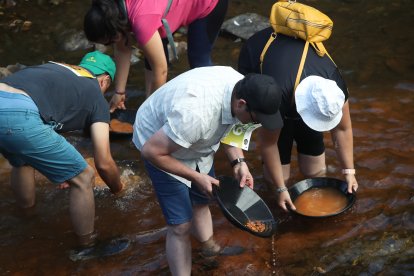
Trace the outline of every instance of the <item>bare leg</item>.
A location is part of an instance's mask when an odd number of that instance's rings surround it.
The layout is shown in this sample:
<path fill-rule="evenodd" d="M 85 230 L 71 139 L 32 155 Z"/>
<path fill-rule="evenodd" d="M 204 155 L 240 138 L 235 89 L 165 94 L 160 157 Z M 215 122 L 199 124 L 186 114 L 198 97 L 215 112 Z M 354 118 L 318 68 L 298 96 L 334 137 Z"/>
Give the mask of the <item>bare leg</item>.
<path fill-rule="evenodd" d="M 191 275 L 191 245 L 190 236 L 191 222 L 178 225 L 168 225 L 166 244 L 166 250 L 167 258 L 170 270 L 172 275 L 184 275 Z"/>
<path fill-rule="evenodd" d="M 17 200 L 17 204 L 22 208 L 26 209 L 34 206 L 35 202 L 35 182 L 34 177 L 35 171 L 32 167 L 28 166 L 23 166 L 21 167 L 13 167 L 11 174 L 11 187 Z"/>
<path fill-rule="evenodd" d="M 282 165 L 282 168 L 285 185 L 287 182 L 290 178 L 290 164 L 285 164 L 287 165 Z"/>
<path fill-rule="evenodd" d="M 198 241 L 202 243 L 201 252 L 205 256 L 211 256 L 215 255 L 219 253 L 221 249 L 220 245 L 216 243 L 213 237 L 213 224 L 210 210 L 208 205 L 194 205 L 193 208 L 193 217 L 192 232 L 195 237 Z"/>
<path fill-rule="evenodd" d="M 325 152 L 318 156 L 313 156 L 301 154 L 298 155 L 298 161 L 300 170 L 302 174 L 306 177 L 314 177 L 325 176 L 326 174 Z"/>
<path fill-rule="evenodd" d="M 208 205 L 196 205 L 192 207 L 194 208 L 193 209 L 192 232 L 196 239 L 201 242 L 205 242 L 206 241 L 213 236 L 213 226 L 211 214 L 210 210 Z"/>
<path fill-rule="evenodd" d="M 79 241 L 81 245 L 88 245 L 93 243 L 94 239 L 93 235 L 94 229 L 95 206 L 94 202 L 93 185 L 95 174 L 93 167 L 88 166 L 84 171 L 75 177 L 67 181 L 70 185 L 70 214 L 75 233 L 79 236 Z"/>
<path fill-rule="evenodd" d="M 287 165 L 282 165 L 282 168 L 284 180 L 285 183 L 289 180 L 290 176 L 290 164 L 285 164 Z M 272 183 L 270 176 L 265 166 L 263 164 L 263 172 L 264 178 L 267 182 Z"/>

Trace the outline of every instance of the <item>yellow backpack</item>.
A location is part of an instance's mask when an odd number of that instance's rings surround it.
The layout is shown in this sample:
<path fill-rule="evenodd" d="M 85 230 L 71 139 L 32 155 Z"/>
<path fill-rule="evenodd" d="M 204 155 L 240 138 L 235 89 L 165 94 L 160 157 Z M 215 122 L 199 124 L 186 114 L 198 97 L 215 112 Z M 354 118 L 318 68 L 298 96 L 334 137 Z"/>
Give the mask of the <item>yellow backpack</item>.
<path fill-rule="evenodd" d="M 327 52 L 322 42 L 323 41 L 329 38 L 332 32 L 333 24 L 332 20 L 327 16 L 315 8 L 302 4 L 296 2 L 296 0 L 283 0 L 275 3 L 272 7 L 270 18 L 270 23 L 274 30 L 266 44 L 260 56 L 261 68 L 266 51 L 271 43 L 276 39 L 277 33 L 300 38 L 306 41 L 303 52 L 296 79 L 294 88 L 296 88 L 299 83 L 308 50 L 309 44 L 315 49 L 319 56 L 323 57 L 326 53 L 330 59 L 333 61 Z"/>

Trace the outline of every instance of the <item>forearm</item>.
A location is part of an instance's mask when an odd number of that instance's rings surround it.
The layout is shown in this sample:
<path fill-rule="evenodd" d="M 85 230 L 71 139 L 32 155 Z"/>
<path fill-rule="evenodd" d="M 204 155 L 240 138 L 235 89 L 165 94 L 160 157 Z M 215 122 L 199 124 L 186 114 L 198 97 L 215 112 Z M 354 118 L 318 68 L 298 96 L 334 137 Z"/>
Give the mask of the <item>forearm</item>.
<path fill-rule="evenodd" d="M 152 72 L 151 92 L 152 93 L 164 84 L 166 83 L 167 79 L 168 70 L 167 67 L 164 67 L 160 68 L 155 68 Z"/>
<path fill-rule="evenodd" d="M 273 186 L 273 190 L 272 191 L 276 196 L 278 204 L 284 211 L 288 211 L 288 209 L 296 210 L 294 205 L 291 200 L 289 193 L 285 185 L 282 167 L 279 154 L 278 148 L 275 142 L 272 146 L 262 147 L 261 153 L 263 162 L 266 169 L 270 175 Z"/>
<path fill-rule="evenodd" d="M 282 167 L 280 159 L 279 152 L 277 144 L 279 137 L 281 129 L 274 131 L 269 131 L 263 128 L 259 128 L 259 136 L 260 149 L 263 163 L 271 178 L 272 183 L 275 188 L 281 188 L 285 187 Z"/>
<path fill-rule="evenodd" d="M 270 146 L 261 148 L 261 152 L 262 160 L 266 169 L 270 176 L 273 185 L 275 189 L 278 189 L 286 187 L 285 186 L 282 167 L 280 159 L 279 152 L 276 144 Z"/>
<path fill-rule="evenodd" d="M 199 174 L 198 172 L 190 168 L 175 158 L 170 155 L 146 155 L 144 152 L 143 157 L 150 162 L 155 166 L 160 169 L 170 173 L 184 178 L 192 182 L 197 182 L 196 180 Z"/>
<path fill-rule="evenodd" d="M 353 141 L 352 128 L 346 128 L 348 129 L 335 131 L 332 136 L 338 158 L 339 161 L 342 167 L 341 171 L 343 172 L 345 178 L 348 185 L 348 192 L 352 193 L 358 189 L 358 183 L 355 177 L 355 171 L 351 171 L 356 167 L 354 167 L 353 152 Z M 342 171 L 344 169 L 350 169 L 352 170 Z"/>
<path fill-rule="evenodd" d="M 112 162 L 106 162 L 106 164 L 103 164 L 97 165 L 97 169 L 98 173 L 102 179 L 111 190 L 113 194 L 117 193 L 122 190 L 123 186 L 123 185 L 120 179 L 120 174 L 119 170 L 117 166 L 113 160 L 110 161 Z"/>
<path fill-rule="evenodd" d="M 242 149 L 238 148 L 239 147 L 234 147 L 229 145 L 223 144 L 224 152 L 225 152 L 227 157 L 228 157 L 229 162 L 231 162 L 236 159 L 239 158 L 244 158 L 244 155 Z"/>
<path fill-rule="evenodd" d="M 332 137 L 335 150 L 339 161 L 341 165 L 342 169 L 354 169 L 353 148 L 353 137 L 352 130 L 353 129 L 349 128 L 348 129 L 342 130 L 341 129 L 337 130 L 332 133 Z"/>
<path fill-rule="evenodd" d="M 125 45 L 123 41 L 120 41 L 122 42 L 116 44 L 114 51 L 115 60 L 117 69 L 116 71 L 115 80 L 116 80 L 115 89 L 117 91 L 124 92 L 126 89 L 126 85 L 128 77 L 130 66 L 130 60 L 132 51 L 130 47 Z"/>

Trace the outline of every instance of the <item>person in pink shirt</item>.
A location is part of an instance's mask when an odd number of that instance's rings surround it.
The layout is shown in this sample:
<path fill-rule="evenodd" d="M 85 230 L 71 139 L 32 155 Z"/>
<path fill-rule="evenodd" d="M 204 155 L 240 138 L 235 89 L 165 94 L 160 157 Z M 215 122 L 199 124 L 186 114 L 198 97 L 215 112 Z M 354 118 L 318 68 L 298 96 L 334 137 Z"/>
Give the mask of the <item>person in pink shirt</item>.
<path fill-rule="evenodd" d="M 173 33 L 183 26 L 188 26 L 188 61 L 191 68 L 213 65 L 211 58 L 212 47 L 218 35 L 228 7 L 228 0 L 93 0 L 92 5 L 86 14 L 84 20 L 84 31 L 89 41 L 107 45 L 114 44 L 114 55 L 117 67 L 116 82 L 115 86 L 116 92 L 110 103 L 112 112 L 115 108 L 125 109 L 125 90 L 130 64 L 132 33 L 145 57 L 145 69 L 146 91 L 147 97 L 158 88 L 167 81 L 168 65 L 168 56 L 167 45 L 169 41 L 167 35 Z M 171 32 L 166 32 L 166 28 L 161 19 L 166 20 Z"/>

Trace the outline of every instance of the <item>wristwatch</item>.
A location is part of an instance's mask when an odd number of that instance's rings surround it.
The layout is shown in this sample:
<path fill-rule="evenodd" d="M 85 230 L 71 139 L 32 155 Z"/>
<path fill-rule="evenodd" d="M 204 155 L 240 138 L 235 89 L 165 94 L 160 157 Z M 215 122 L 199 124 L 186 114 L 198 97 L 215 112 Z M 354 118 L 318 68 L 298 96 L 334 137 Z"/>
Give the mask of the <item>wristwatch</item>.
<path fill-rule="evenodd" d="M 230 162 L 232 163 L 230 163 L 233 168 L 236 164 L 238 164 L 242 162 L 246 162 L 245 159 L 246 158 L 237 158 L 234 160 Z"/>

